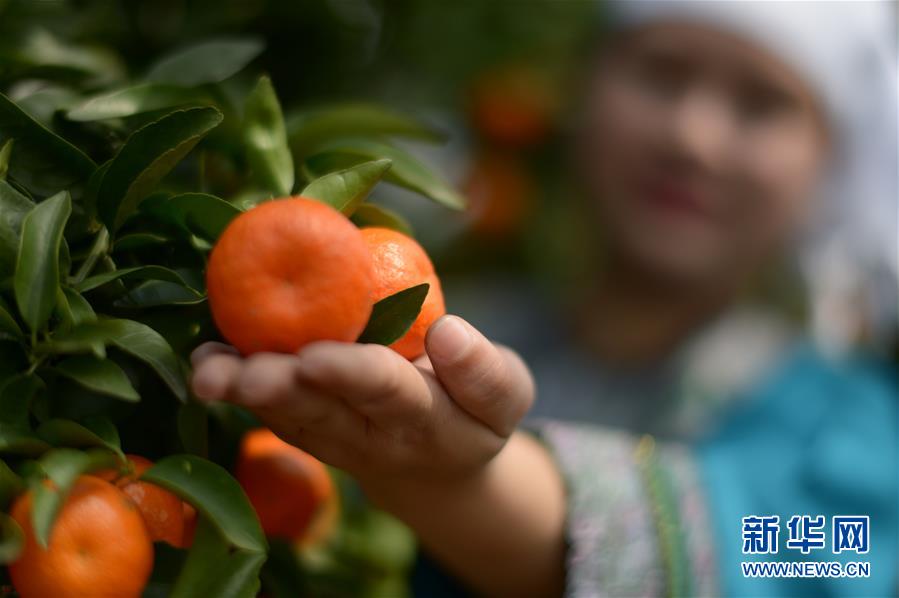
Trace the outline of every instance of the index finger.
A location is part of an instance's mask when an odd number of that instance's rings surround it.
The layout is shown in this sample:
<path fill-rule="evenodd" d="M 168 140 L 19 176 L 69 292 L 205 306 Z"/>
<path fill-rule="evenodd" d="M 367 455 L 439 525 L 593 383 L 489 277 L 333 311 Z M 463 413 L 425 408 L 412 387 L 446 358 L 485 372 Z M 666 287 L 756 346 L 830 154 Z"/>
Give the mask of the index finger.
<path fill-rule="evenodd" d="M 382 428 L 394 428 L 423 425 L 433 413 L 434 399 L 431 388 L 416 367 L 391 349 L 382 345 L 345 343 L 328 341 L 320 341 L 309 345 L 299 352 L 298 365 L 301 377 L 343 398 L 349 406 Z"/>

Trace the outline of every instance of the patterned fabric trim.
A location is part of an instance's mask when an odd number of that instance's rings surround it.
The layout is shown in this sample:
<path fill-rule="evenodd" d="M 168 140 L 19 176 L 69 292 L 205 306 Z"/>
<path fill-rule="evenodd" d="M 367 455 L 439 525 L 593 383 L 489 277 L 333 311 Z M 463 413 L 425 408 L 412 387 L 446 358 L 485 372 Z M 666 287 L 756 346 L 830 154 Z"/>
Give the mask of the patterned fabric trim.
<path fill-rule="evenodd" d="M 712 525 L 712 518 L 703 492 L 698 463 L 688 448 L 680 444 L 668 443 L 662 444 L 655 442 L 654 451 L 657 470 L 661 473 L 674 494 L 677 522 L 683 531 L 684 546 L 687 554 L 686 564 L 690 567 L 686 577 L 691 581 L 688 595 L 705 597 L 720 595 Z"/>
<path fill-rule="evenodd" d="M 652 444 L 652 470 L 664 477 L 666 504 L 659 506 L 659 492 L 650 491 L 646 467 L 646 442 L 630 434 L 606 428 L 548 420 L 533 420 L 527 427 L 547 448 L 556 460 L 565 481 L 568 494 L 566 528 L 566 596 L 579 598 L 671 595 L 688 586 L 692 595 L 715 596 L 717 586 L 708 512 L 701 494 L 695 465 L 687 450 L 677 446 Z M 682 540 L 672 543 L 670 534 L 660 531 L 660 524 L 682 530 Z M 671 555 L 671 546 L 684 546 L 683 554 Z"/>

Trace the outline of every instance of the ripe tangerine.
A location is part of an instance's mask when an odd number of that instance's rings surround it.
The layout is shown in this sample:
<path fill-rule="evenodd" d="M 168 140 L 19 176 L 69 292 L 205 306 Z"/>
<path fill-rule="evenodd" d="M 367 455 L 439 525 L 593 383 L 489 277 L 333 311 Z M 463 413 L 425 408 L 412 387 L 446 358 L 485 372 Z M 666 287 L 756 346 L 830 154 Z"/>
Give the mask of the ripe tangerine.
<path fill-rule="evenodd" d="M 38 544 L 31 524 L 32 492 L 27 492 L 16 499 L 10 514 L 24 531 L 24 546 L 19 558 L 8 566 L 13 585 L 23 598 L 81 598 L 85 596 L 113 596 L 124 598 L 140 596 L 152 571 L 154 554 L 151 539 L 137 506 L 119 488 L 95 476 L 79 476 L 57 516 L 46 550 Z"/>
<path fill-rule="evenodd" d="M 374 273 L 371 259 L 359 230 L 342 214 L 330 206 L 312 199 L 296 197 L 265 202 L 235 218 L 224 231 L 211 252 L 207 270 L 207 287 L 210 306 L 215 323 L 222 335 L 244 355 L 264 351 L 292 353 L 311 341 L 322 340 L 355 341 L 368 322 L 373 303 Z"/>
<path fill-rule="evenodd" d="M 182 547 L 185 524 L 181 499 L 167 490 L 156 485 L 137 479 L 152 466 L 153 462 L 141 456 L 128 454 L 127 456 L 129 472 L 125 473 L 115 470 L 102 470 L 92 474 L 113 483 L 123 491 L 137 506 L 147 526 L 152 541 L 163 541 L 177 547 Z"/>
<path fill-rule="evenodd" d="M 364 239 L 373 257 L 376 280 L 374 295 L 376 301 L 408 288 L 427 282 L 430 286 L 419 315 L 405 335 L 389 346 L 398 353 L 411 360 L 423 354 L 425 350 L 424 341 L 428 328 L 439 318 L 446 313 L 441 285 L 431 261 L 424 249 L 412 238 L 398 231 L 381 227 L 368 227 L 361 230 Z"/>
<path fill-rule="evenodd" d="M 258 428 L 247 433 L 242 440 L 235 470 L 235 475 L 256 511 L 263 529 L 267 535 L 302 542 L 311 534 L 317 539 L 325 538 L 331 530 L 324 530 L 319 519 L 330 520 L 332 527 L 336 520 L 333 513 L 337 499 L 334 485 L 325 465 L 312 456 L 298 448 L 285 442 L 267 428 Z"/>

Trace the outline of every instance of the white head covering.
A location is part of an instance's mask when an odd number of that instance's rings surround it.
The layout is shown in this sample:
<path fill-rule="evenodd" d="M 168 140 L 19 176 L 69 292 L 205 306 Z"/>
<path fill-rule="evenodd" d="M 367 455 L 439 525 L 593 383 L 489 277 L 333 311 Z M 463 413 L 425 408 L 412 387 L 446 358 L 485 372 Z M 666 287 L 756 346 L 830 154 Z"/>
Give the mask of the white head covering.
<path fill-rule="evenodd" d="M 687 20 L 725 29 L 763 46 L 797 71 L 817 92 L 826 109 L 835 139 L 834 158 L 822 187 L 824 206 L 816 215 L 808 238 L 799 257 L 811 289 L 814 334 L 826 347 L 840 349 L 851 343 L 856 332 L 850 305 L 861 303 L 882 338 L 890 334 L 897 318 L 899 255 L 899 154 L 897 150 L 899 102 L 897 98 L 897 3 L 885 0 L 779 1 L 745 0 L 612 0 L 606 4 L 614 28 L 625 29 L 668 19 Z"/>

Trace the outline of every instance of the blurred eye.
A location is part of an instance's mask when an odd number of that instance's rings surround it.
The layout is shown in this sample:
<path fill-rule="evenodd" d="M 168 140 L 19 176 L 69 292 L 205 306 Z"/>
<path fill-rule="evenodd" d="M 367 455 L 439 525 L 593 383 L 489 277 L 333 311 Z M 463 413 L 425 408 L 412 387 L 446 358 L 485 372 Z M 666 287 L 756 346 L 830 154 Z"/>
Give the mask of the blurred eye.
<path fill-rule="evenodd" d="M 796 99 L 788 93 L 770 86 L 756 84 L 746 86 L 737 92 L 735 100 L 735 108 L 740 119 L 744 122 L 755 122 L 782 117 L 795 110 L 798 106 Z"/>
<path fill-rule="evenodd" d="M 671 99 L 680 95 L 687 86 L 691 74 L 691 70 L 688 64 L 674 56 L 658 55 L 646 55 L 636 60 L 634 66 L 633 73 L 636 81 L 643 89 L 660 98 Z"/>

